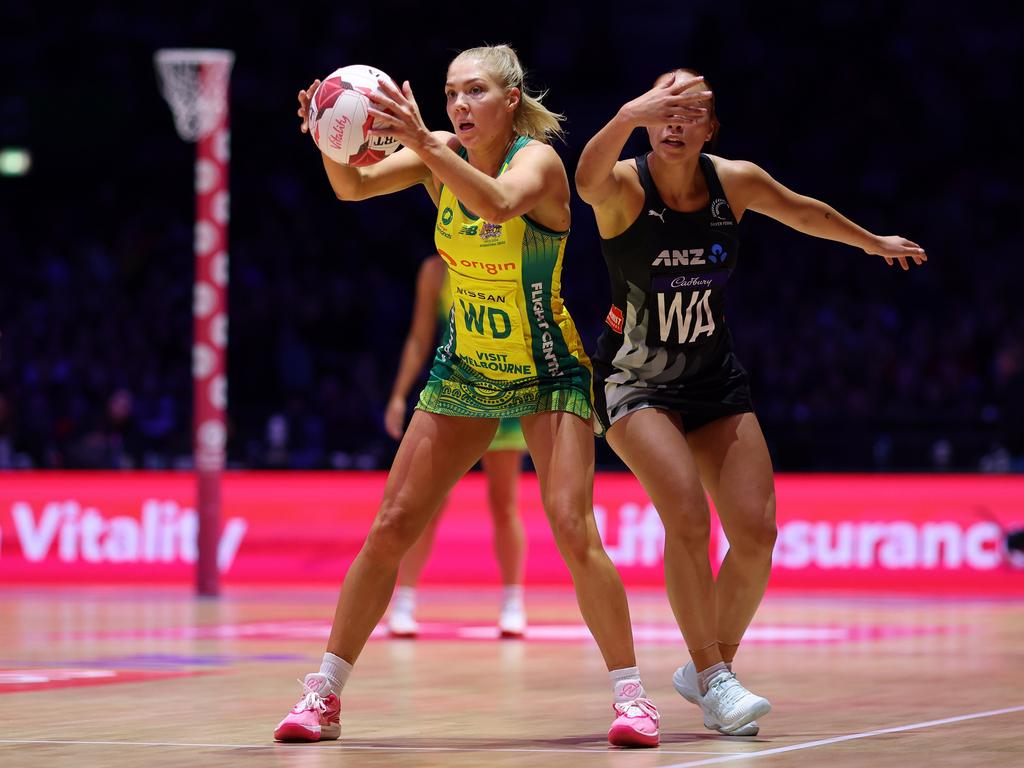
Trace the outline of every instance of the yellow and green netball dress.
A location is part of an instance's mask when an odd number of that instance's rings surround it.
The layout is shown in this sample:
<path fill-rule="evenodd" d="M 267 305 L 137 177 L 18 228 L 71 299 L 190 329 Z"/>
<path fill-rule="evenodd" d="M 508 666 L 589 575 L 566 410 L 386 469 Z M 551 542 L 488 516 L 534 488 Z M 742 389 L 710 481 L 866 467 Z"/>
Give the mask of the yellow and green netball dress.
<path fill-rule="evenodd" d="M 495 435 L 487 449 L 488 452 L 512 450 L 519 451 L 525 451 L 527 447 L 518 417 L 501 417 Z M 439 345 L 444 348 L 448 343 L 449 337 L 449 320 L 451 313 L 451 301 L 450 278 L 446 269 L 442 290 L 439 295 L 437 305 L 439 326 L 442 330 Z"/>
<path fill-rule="evenodd" d="M 438 252 L 447 263 L 450 286 L 451 309 L 448 318 L 447 343 L 439 348 L 417 407 L 428 412 L 465 417 L 517 417 L 545 411 L 566 411 L 590 420 L 592 371 L 578 334 L 560 295 L 561 266 L 568 232 L 553 232 L 521 216 L 500 224 L 488 223 L 465 209 L 446 186 L 441 189 L 435 235 Z M 498 173 L 503 173 L 516 152 L 531 140 L 525 136 L 516 138 Z"/>

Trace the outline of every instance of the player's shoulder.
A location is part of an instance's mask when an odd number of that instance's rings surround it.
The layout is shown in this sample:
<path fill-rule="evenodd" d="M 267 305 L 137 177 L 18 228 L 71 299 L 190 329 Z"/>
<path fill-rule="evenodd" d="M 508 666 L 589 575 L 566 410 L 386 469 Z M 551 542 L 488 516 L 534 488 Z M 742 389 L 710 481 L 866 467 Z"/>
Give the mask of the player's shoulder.
<path fill-rule="evenodd" d="M 616 162 L 613 168 L 613 176 L 620 181 L 634 181 L 639 184 L 640 173 L 637 164 L 637 160 L 634 156 L 629 158 L 621 159 Z"/>
<path fill-rule="evenodd" d="M 755 163 L 745 160 L 725 158 L 717 155 L 707 154 L 708 158 L 712 161 L 716 172 L 722 180 L 726 178 L 738 180 L 751 180 L 763 176 L 765 172 Z"/>
<path fill-rule="evenodd" d="M 508 162 L 508 169 L 524 169 L 531 173 L 538 174 L 551 189 L 561 189 L 563 181 L 567 179 L 567 173 L 563 160 L 554 148 L 548 143 L 531 138 L 520 146 L 514 153 Z"/>
<path fill-rule="evenodd" d="M 461 144 L 454 133 L 450 131 L 438 130 L 430 132 L 432 137 L 444 143 L 450 150 L 457 152 L 461 149 Z"/>
<path fill-rule="evenodd" d="M 447 267 L 440 255 L 435 253 L 428 256 L 421 262 L 418 273 L 418 284 L 425 293 L 437 292 L 443 283 L 445 274 Z"/>
<path fill-rule="evenodd" d="M 422 261 L 420 269 L 421 273 L 436 274 L 443 274 L 447 268 L 445 262 L 439 254 L 434 253 L 429 255 Z"/>
<path fill-rule="evenodd" d="M 616 161 L 615 170 L 619 171 L 621 170 L 630 171 L 635 174 L 639 174 L 636 156 Z"/>
<path fill-rule="evenodd" d="M 557 152 L 551 144 L 536 139 L 530 138 L 518 149 L 512 157 L 510 162 L 510 166 L 526 161 L 532 163 L 536 162 L 547 163 L 556 163 L 562 166 L 562 161 Z"/>

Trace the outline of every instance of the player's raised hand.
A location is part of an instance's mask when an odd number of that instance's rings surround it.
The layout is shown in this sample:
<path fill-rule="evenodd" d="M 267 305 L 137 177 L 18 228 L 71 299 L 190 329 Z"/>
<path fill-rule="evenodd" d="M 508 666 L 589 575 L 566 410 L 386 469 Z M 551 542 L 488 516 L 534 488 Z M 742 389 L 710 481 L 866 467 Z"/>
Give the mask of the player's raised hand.
<path fill-rule="evenodd" d="M 636 127 L 646 127 L 654 124 L 677 123 L 695 123 L 708 113 L 707 103 L 712 95 L 711 91 L 694 87 L 703 84 L 704 77 L 691 77 L 676 73 L 660 84 L 623 106 L 622 111 Z"/>
<path fill-rule="evenodd" d="M 314 94 L 321 83 L 320 79 L 315 79 L 308 88 L 299 91 L 297 96 L 299 103 L 299 107 L 296 114 L 301 118 L 300 131 L 303 133 L 307 133 L 309 129 L 308 117 L 309 113 L 309 107 Z"/>
<path fill-rule="evenodd" d="M 367 95 L 372 105 L 367 113 L 375 118 L 374 127 L 368 132 L 368 136 L 382 136 L 395 138 L 408 147 L 415 149 L 430 134 L 422 118 L 408 81 L 404 82 L 401 88 L 391 81 L 382 78 L 378 80 L 379 86 L 378 90 Z"/>

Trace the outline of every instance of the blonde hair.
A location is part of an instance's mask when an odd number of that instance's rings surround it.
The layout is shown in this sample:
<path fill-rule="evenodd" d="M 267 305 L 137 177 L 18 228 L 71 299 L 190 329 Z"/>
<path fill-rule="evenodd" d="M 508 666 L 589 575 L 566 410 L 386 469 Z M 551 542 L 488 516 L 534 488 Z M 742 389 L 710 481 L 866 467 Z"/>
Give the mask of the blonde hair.
<path fill-rule="evenodd" d="M 547 143 L 554 137 L 564 140 L 564 131 L 560 124 L 566 117 L 549 109 L 541 103 L 548 91 L 531 93 L 524 84 L 525 74 L 524 69 L 514 49 L 506 44 L 492 46 L 485 46 L 468 49 L 461 52 L 452 60 L 452 64 L 458 61 L 473 59 L 479 61 L 506 91 L 516 87 L 520 92 L 520 101 L 516 108 L 513 120 L 513 129 L 516 134 Z"/>

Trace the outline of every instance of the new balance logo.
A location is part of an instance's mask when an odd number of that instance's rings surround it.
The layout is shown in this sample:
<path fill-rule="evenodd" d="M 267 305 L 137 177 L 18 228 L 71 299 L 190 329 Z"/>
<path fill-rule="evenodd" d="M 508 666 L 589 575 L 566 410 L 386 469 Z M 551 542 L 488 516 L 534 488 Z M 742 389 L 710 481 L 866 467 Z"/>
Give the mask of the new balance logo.
<path fill-rule="evenodd" d="M 664 215 L 668 208 L 663 208 L 662 212 L 659 213 L 652 209 L 649 210 L 648 215 L 658 217 L 664 225 Z"/>

